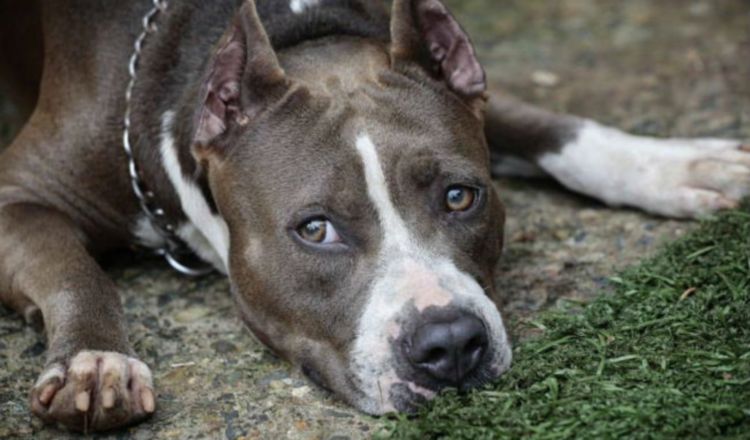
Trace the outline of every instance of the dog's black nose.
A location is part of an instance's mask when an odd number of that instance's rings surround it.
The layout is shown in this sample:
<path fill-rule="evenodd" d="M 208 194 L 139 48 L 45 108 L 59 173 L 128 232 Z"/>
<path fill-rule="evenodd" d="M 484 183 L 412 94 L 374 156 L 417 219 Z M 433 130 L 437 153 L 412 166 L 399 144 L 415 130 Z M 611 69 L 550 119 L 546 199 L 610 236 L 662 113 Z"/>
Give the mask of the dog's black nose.
<path fill-rule="evenodd" d="M 412 336 L 410 343 L 407 348 L 407 357 L 414 367 L 429 374 L 433 378 L 454 386 L 460 386 L 464 380 L 479 364 L 487 348 L 488 342 L 487 334 L 484 325 L 478 318 L 462 312 L 456 319 L 446 322 L 429 322 L 418 328 Z"/>

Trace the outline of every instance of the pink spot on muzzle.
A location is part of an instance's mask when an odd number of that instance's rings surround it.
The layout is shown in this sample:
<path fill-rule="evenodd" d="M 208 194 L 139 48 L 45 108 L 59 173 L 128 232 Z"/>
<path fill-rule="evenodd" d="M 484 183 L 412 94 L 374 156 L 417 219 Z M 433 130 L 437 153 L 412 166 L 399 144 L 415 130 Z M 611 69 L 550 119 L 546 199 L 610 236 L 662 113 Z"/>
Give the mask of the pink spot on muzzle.
<path fill-rule="evenodd" d="M 405 263 L 402 272 L 402 277 L 396 284 L 397 292 L 397 296 L 408 299 L 412 299 L 417 310 L 421 312 L 430 307 L 444 307 L 449 305 L 453 299 L 453 295 L 442 287 L 441 288 L 439 275 L 422 264 L 412 261 Z"/>

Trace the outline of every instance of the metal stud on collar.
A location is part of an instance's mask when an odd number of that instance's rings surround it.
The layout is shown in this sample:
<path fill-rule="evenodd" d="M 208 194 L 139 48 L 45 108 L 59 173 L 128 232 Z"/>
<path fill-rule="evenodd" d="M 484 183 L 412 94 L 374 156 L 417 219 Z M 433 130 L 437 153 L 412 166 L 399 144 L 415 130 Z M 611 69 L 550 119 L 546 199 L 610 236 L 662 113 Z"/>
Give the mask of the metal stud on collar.
<path fill-rule="evenodd" d="M 166 0 L 153 0 L 153 8 L 146 13 L 142 20 L 143 30 L 134 42 L 134 50 L 129 60 L 128 71 L 130 79 L 125 92 L 125 100 L 126 104 L 122 142 L 123 148 L 128 160 L 128 168 L 132 190 L 138 200 L 140 208 L 152 226 L 165 239 L 165 245 L 156 251 L 157 255 L 163 256 L 170 266 L 179 273 L 190 276 L 202 276 L 213 272 L 214 268 L 205 262 L 200 261 L 177 234 L 176 227 L 167 220 L 165 211 L 156 205 L 154 193 L 146 188 L 138 168 L 130 141 L 131 113 L 131 107 L 132 95 L 137 76 L 137 70 L 143 47 L 147 37 L 157 31 L 156 20 L 159 15 L 165 11 L 168 5 Z"/>

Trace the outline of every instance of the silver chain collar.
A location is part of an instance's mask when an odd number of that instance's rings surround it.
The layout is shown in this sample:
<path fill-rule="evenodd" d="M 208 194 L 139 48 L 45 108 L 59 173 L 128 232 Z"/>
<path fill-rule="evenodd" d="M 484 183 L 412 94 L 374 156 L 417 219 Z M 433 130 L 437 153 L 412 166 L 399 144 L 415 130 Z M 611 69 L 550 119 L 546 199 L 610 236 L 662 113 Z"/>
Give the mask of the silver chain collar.
<path fill-rule="evenodd" d="M 165 211 L 155 204 L 155 194 L 151 191 L 147 190 L 138 168 L 130 141 L 131 113 L 131 107 L 132 95 L 137 76 L 137 68 L 145 41 L 149 35 L 156 33 L 157 27 L 155 23 L 158 16 L 167 9 L 167 0 L 153 0 L 153 8 L 142 18 L 143 30 L 134 43 L 134 51 L 129 60 L 128 71 L 130 79 L 126 89 L 125 100 L 126 107 L 124 119 L 123 140 L 123 148 L 128 160 L 128 167 L 132 190 L 138 200 L 141 210 L 155 229 L 164 239 L 165 245 L 155 253 L 164 257 L 170 266 L 178 272 L 190 276 L 201 276 L 213 272 L 213 267 L 204 262 L 197 260 L 194 254 L 177 234 L 176 226 L 168 221 Z"/>

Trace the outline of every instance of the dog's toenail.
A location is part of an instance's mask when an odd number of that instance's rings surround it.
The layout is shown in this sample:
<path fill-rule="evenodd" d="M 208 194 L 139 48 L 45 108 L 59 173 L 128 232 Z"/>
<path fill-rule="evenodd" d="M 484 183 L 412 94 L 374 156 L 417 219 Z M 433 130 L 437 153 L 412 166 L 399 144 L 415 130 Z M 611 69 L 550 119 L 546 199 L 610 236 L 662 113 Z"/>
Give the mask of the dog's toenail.
<path fill-rule="evenodd" d="M 75 399 L 76 409 L 82 412 L 86 412 L 89 410 L 90 400 L 90 396 L 88 391 L 82 391 L 76 395 Z"/>
<path fill-rule="evenodd" d="M 141 397 L 142 403 L 144 410 L 148 413 L 153 413 L 155 409 L 155 401 L 153 393 L 150 389 L 146 388 L 141 391 Z"/>
<path fill-rule="evenodd" d="M 115 393 L 113 388 L 107 388 L 102 391 L 102 406 L 107 409 L 113 408 L 115 401 Z"/>
<path fill-rule="evenodd" d="M 45 386 L 39 396 L 39 400 L 43 405 L 48 405 L 54 396 L 56 390 L 56 386 L 52 384 L 48 384 L 50 385 Z"/>

